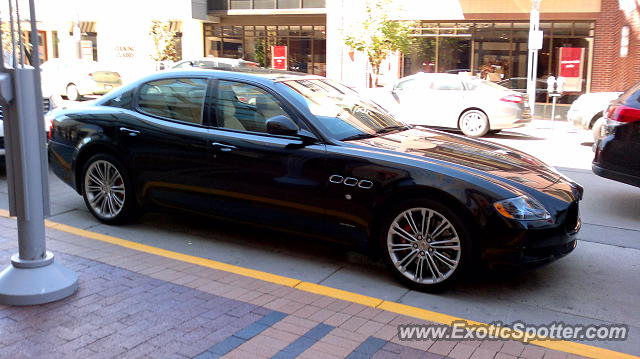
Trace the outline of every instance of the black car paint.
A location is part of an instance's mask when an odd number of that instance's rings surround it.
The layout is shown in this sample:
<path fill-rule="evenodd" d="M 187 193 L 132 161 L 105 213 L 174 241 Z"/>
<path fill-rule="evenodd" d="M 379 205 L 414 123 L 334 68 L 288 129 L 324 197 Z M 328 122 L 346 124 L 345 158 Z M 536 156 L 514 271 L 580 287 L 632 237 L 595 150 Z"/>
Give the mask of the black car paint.
<path fill-rule="evenodd" d="M 342 141 L 327 137 L 314 126 L 315 118 L 300 98 L 291 95 L 291 90 L 277 79 L 228 72 L 208 71 L 180 71 L 160 73 L 152 78 L 198 77 L 203 76 L 252 83 L 268 91 L 285 103 L 295 122 L 308 134 L 305 138 L 251 133 L 209 127 L 210 111 L 205 111 L 206 120 L 203 126 L 186 125 L 145 115 L 135 110 L 135 101 L 130 108 L 100 106 L 129 91 L 133 91 L 146 80 L 140 80 L 82 108 L 57 112 L 49 148 L 51 166 L 56 174 L 80 193 L 79 174 L 89 153 L 108 151 L 121 159 L 133 177 L 138 204 L 145 206 L 184 209 L 282 228 L 354 243 L 362 249 L 371 248 L 379 224 L 398 200 L 427 196 L 446 203 L 462 216 L 473 234 L 476 253 L 487 261 L 497 264 L 542 263 L 563 256 L 573 249 L 579 225 L 576 206 L 582 195 L 582 188 L 531 156 L 509 148 L 433 130 L 407 130 L 358 141 Z M 492 206 L 495 201 L 527 194 L 540 201 L 552 215 L 550 220 L 527 221 L 509 220 L 498 214 Z M 373 182 L 368 188 L 329 181 L 332 175 Z M 235 147 L 233 151 L 222 151 L 212 143 Z M 122 128 L 140 132 L 133 135 Z"/>
<path fill-rule="evenodd" d="M 640 151 L 640 121 L 636 121 L 616 126 L 607 130 L 607 135 L 600 139 L 595 146 L 595 154 L 592 166 L 594 173 L 600 176 L 631 185 L 640 187 L 640 157 L 637 156 Z M 635 86 L 610 103 L 609 107 L 622 105 L 634 108 L 640 110 L 640 84 L 636 84 Z"/>

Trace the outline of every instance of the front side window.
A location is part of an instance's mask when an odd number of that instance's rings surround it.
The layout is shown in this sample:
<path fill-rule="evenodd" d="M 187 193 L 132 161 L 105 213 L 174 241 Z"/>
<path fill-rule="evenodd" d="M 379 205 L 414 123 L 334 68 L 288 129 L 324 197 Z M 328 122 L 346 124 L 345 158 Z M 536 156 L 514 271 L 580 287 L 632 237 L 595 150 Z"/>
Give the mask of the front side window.
<path fill-rule="evenodd" d="M 143 84 L 140 88 L 138 95 L 138 109 L 143 112 L 151 115 L 183 122 L 198 124 L 202 124 L 202 113 L 207 85 L 206 79 L 186 78 L 177 78 L 175 79 L 167 79 L 154 81 Z"/>
<path fill-rule="evenodd" d="M 223 128 L 246 131 L 266 133 L 266 121 L 274 116 L 283 115 L 289 117 L 280 102 L 273 96 L 264 90 L 256 86 L 244 83 L 228 81 L 220 81 L 218 87 L 217 94 L 213 101 L 216 109 L 217 117 L 217 126 Z"/>

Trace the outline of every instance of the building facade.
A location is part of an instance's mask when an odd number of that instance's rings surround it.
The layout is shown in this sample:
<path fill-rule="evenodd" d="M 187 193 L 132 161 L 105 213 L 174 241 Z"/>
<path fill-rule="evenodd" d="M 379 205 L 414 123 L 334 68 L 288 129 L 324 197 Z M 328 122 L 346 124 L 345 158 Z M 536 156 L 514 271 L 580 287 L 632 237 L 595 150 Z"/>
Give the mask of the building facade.
<path fill-rule="evenodd" d="M 156 63 L 151 58 L 155 48 L 149 34 L 152 19 L 166 21 L 177 34 L 179 55 L 183 58 L 214 56 L 246 59 L 267 67 L 276 65 L 286 69 L 330 77 L 359 88 L 370 85 L 369 65 L 365 56 L 346 47 L 342 38 L 363 18 L 365 0 L 114 0 L 110 2 L 63 0 L 55 1 L 36 1 L 43 60 L 56 57 L 83 57 L 111 64 L 127 78 L 155 70 Z M 526 77 L 530 0 L 393 0 L 394 19 L 415 21 L 416 48 L 409 53 L 391 56 L 382 66 L 382 84 L 420 71 L 435 72 L 469 72 L 494 81 Z M 538 77 L 542 79 L 549 75 L 568 77 L 567 88 L 576 93 L 623 90 L 640 79 L 640 0 L 541 0 L 541 25 L 544 35 L 542 48 L 539 52 Z"/>

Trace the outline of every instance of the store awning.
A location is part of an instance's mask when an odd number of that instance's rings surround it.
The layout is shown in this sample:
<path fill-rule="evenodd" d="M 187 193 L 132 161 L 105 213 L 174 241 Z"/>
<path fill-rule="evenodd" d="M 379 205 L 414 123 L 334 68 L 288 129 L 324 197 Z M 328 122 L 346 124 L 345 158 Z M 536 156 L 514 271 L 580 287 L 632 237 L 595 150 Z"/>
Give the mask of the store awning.
<path fill-rule="evenodd" d="M 95 33 L 96 31 L 96 22 L 86 21 L 80 21 L 78 25 L 79 29 L 80 29 L 80 33 Z M 72 23 L 69 32 L 71 33 L 73 32 L 73 28 L 76 24 L 77 23 Z"/>

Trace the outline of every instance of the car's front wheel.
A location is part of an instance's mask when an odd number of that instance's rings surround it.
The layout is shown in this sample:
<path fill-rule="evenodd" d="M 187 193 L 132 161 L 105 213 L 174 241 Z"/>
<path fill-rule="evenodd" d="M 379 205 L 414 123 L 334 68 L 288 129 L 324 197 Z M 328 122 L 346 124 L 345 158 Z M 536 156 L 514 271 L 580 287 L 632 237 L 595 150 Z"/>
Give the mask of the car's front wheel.
<path fill-rule="evenodd" d="M 487 115 L 483 112 L 479 110 L 467 110 L 461 115 L 459 123 L 459 127 L 462 132 L 467 136 L 472 137 L 479 137 L 483 136 L 489 132 L 490 128 L 489 121 Z"/>
<path fill-rule="evenodd" d="M 127 172 L 123 164 L 113 156 L 106 154 L 99 154 L 91 157 L 86 163 L 83 170 L 82 182 L 83 196 L 85 203 L 90 212 L 98 219 L 104 223 L 113 224 L 125 222 L 133 217 L 135 212 L 135 202 Z"/>
<path fill-rule="evenodd" d="M 470 242 L 468 233 L 459 216 L 447 207 L 437 202 L 425 199 L 406 201 L 395 209 L 385 222 L 380 240 L 384 258 L 387 265 L 398 279 L 413 289 L 430 292 L 438 292 L 445 289 L 458 279 L 469 260 L 470 252 Z"/>

